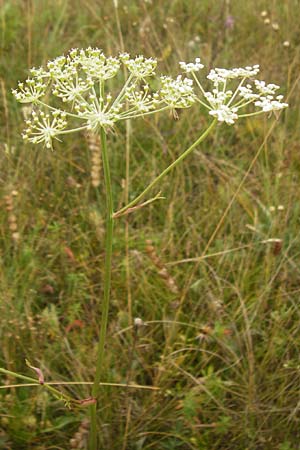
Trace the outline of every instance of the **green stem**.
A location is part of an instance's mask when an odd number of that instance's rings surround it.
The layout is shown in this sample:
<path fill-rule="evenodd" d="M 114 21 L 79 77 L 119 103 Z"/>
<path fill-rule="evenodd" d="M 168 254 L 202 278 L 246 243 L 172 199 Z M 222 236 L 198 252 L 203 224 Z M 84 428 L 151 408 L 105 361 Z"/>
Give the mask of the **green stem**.
<path fill-rule="evenodd" d="M 113 217 L 117 217 L 123 214 L 130 208 L 134 207 L 160 180 L 164 177 L 175 167 L 182 161 L 207 137 L 218 121 L 215 119 L 201 136 L 186 150 L 174 161 L 144 189 L 144 191 L 140 194 L 133 200 L 114 214 Z"/>
<path fill-rule="evenodd" d="M 113 204 L 110 171 L 108 156 L 107 152 L 106 137 L 105 131 L 101 127 L 101 145 L 103 164 L 104 176 L 106 192 L 106 226 L 105 249 L 105 264 L 104 287 L 104 292 L 102 306 L 101 324 L 100 331 L 97 354 L 96 371 L 92 392 L 92 397 L 97 399 L 98 393 L 99 393 L 100 381 L 102 375 L 106 334 L 108 318 L 110 294 L 111 276 L 112 243 L 113 233 Z M 90 450 L 97 450 L 97 436 L 96 411 L 97 403 L 91 405 L 91 423 L 90 446 Z"/>
<path fill-rule="evenodd" d="M 41 385 L 38 381 L 37 379 L 31 377 L 25 376 L 21 374 L 7 370 L 3 368 L 0 368 L 0 373 L 3 373 L 8 375 L 11 376 L 21 379 L 25 381 L 28 381 L 36 383 L 37 385 Z"/>
<path fill-rule="evenodd" d="M 0 373 L 3 373 L 7 375 L 16 377 L 25 381 L 29 381 L 34 383 L 38 386 L 40 386 L 48 390 L 53 393 L 55 397 L 60 399 L 66 402 L 67 403 L 73 402 L 75 400 L 73 398 L 65 394 L 64 394 L 57 389 L 54 388 L 47 383 L 46 382 L 42 384 L 36 379 L 31 377 L 25 376 L 21 374 L 7 370 L 3 368 L 0 368 Z"/>

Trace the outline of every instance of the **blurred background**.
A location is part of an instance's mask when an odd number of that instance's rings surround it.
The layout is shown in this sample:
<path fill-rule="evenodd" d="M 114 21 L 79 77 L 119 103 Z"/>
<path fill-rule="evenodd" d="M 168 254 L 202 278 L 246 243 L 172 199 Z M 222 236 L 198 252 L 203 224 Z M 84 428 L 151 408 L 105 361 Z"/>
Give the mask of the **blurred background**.
<path fill-rule="evenodd" d="M 93 381 L 103 276 L 105 200 L 98 141 L 81 133 L 55 144 L 54 152 L 22 142 L 21 133 L 28 110 L 14 100 L 10 90 L 27 77 L 29 68 L 37 67 L 75 47 L 97 46 L 110 56 L 122 51 L 158 58 L 158 73 L 179 74 L 178 61 L 190 61 L 199 56 L 205 65 L 202 76 L 213 67 L 239 67 L 261 64 L 260 78 L 279 85 L 290 106 L 279 116 L 241 119 L 233 126 L 222 125 L 159 185 L 164 198 L 116 222 L 114 243 L 112 289 L 104 380 L 109 383 L 130 383 L 161 388 L 157 391 L 112 387 L 102 388 L 99 419 L 101 449 L 299 450 L 300 391 L 299 326 L 300 125 L 299 90 L 300 38 L 299 29 L 300 1 L 228 0 L 143 0 L 120 1 L 80 0 L 1 0 L 0 13 L 0 165 L 0 259 L 1 367 L 34 377 L 24 358 L 42 369 L 47 381 Z M 199 136 L 210 121 L 206 112 L 195 107 L 179 113 L 179 121 L 167 113 L 132 122 L 130 128 L 122 123 L 108 139 L 116 209 L 125 203 L 127 192 L 132 199 Z M 49 449 L 86 448 L 87 409 L 69 410 L 41 387 L 0 388 L 0 449 Z M 62 386 L 61 390 L 79 399 L 90 397 L 89 385 Z M 15 378 L 1 375 L 1 386 L 15 384 Z M 126 174 L 126 159 L 130 153 L 130 172 Z M 133 326 L 133 319 L 139 317 L 139 326 Z"/>

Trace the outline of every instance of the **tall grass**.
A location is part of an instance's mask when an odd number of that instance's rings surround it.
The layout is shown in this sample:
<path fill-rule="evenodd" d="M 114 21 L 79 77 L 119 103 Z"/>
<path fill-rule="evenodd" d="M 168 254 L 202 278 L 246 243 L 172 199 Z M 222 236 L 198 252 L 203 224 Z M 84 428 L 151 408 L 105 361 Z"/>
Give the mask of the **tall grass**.
<path fill-rule="evenodd" d="M 159 57 L 161 70 L 177 72 L 176 61 L 201 56 L 207 65 L 233 66 L 260 63 L 264 77 L 284 86 L 290 105 L 269 136 L 274 118 L 239 121 L 239 127 L 221 128 L 159 187 L 168 200 L 156 202 L 133 215 L 117 229 L 114 241 L 112 298 L 104 372 L 106 383 L 130 383 L 160 387 L 155 391 L 108 386 L 102 389 L 101 448 L 122 449 L 177 449 L 227 450 L 262 449 L 295 450 L 299 444 L 299 194 L 299 71 L 298 0 L 271 2 L 248 0 L 242 6 L 239 1 L 195 2 L 185 1 L 119 2 L 117 13 L 115 3 L 95 1 L 10 1 L 1 3 L 1 154 L 1 201 L 0 222 L 1 244 L 0 299 L 1 367 L 32 376 L 25 364 L 25 358 L 41 368 L 48 381 L 93 380 L 93 366 L 96 356 L 97 302 L 102 293 L 104 246 L 104 205 L 98 206 L 90 176 L 92 154 L 85 136 L 65 141 L 59 150 L 51 152 L 25 146 L 20 137 L 23 113 L 9 93 L 18 80 L 26 77 L 25 68 L 40 64 L 72 47 L 100 46 L 108 53 L 117 53 L 123 44 L 127 51 Z M 82 426 L 85 410 L 67 410 L 62 403 L 40 388 L 1 388 L 0 448 L 23 449 L 79 448 L 78 440 L 86 439 Z M 186 148 L 207 124 L 199 121 L 199 113 L 183 112 L 177 124 L 164 116 L 135 123 L 130 144 L 131 173 L 129 183 L 134 197 L 142 190 L 146 178 L 150 181 Z M 124 157 L 126 145 L 125 133 L 121 130 L 115 136 L 110 156 L 115 189 L 113 193 L 115 202 L 124 203 Z M 60 386 L 61 391 L 78 398 L 90 397 L 90 385 Z M 171 289 L 149 252 L 149 239 L 157 256 L 178 288 L 178 292 Z M 16 384 L 15 378 L 1 376 L 2 385 Z M 227 16 L 234 17 L 234 29 L 225 28 Z M 145 323 L 139 327 L 131 325 L 136 316 Z M 263 10 L 267 10 L 270 24 L 264 24 Z M 13 213 L 17 229 L 11 228 Z M 266 241 L 277 238 L 283 243 Z M 103 195 L 103 179 L 99 189 Z"/>

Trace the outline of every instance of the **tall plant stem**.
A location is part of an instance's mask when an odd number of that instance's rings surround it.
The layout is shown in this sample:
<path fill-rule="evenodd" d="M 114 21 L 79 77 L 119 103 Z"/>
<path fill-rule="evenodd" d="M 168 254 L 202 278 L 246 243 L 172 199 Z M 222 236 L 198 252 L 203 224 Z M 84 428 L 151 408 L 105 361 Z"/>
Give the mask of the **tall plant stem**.
<path fill-rule="evenodd" d="M 179 164 L 199 145 L 210 133 L 218 121 L 215 119 L 200 137 L 172 163 L 151 182 L 144 190 L 141 194 L 140 194 L 133 200 L 125 206 L 118 211 L 114 213 L 113 217 L 118 217 L 126 213 L 126 211 L 136 206 L 143 197 L 163 178 L 175 167 Z"/>
<path fill-rule="evenodd" d="M 124 213 L 130 208 L 134 207 L 151 189 L 175 167 L 184 159 L 207 137 L 216 124 L 217 120 L 214 120 L 201 136 L 156 178 L 146 187 L 142 193 L 116 213 L 113 213 L 113 206 L 111 182 L 109 163 L 107 151 L 106 138 L 105 130 L 101 129 L 101 145 L 106 195 L 106 225 L 105 248 L 105 264 L 104 287 L 104 293 L 102 305 L 101 325 L 98 346 L 95 378 L 92 390 L 92 397 L 96 399 L 98 395 L 102 371 L 104 356 L 106 333 L 108 318 L 110 294 L 111 274 L 112 247 L 113 229 L 114 218 Z M 91 421 L 90 444 L 90 450 L 97 450 L 97 403 L 91 405 L 90 409 Z"/>
<path fill-rule="evenodd" d="M 110 296 L 111 274 L 112 247 L 113 233 L 113 204 L 111 182 L 109 162 L 107 151 L 106 138 L 105 132 L 102 127 L 100 134 L 104 176 L 106 195 L 106 224 L 105 247 L 105 263 L 104 286 L 104 290 L 103 299 L 101 307 L 101 322 L 99 334 L 99 339 L 97 352 L 96 371 L 92 392 L 92 397 L 97 399 L 99 391 L 99 384 L 101 379 L 104 356 L 106 334 L 108 318 Z M 97 403 L 91 405 L 91 422 L 90 445 L 90 450 L 97 450 L 97 426 L 96 421 L 97 417 L 96 413 Z"/>

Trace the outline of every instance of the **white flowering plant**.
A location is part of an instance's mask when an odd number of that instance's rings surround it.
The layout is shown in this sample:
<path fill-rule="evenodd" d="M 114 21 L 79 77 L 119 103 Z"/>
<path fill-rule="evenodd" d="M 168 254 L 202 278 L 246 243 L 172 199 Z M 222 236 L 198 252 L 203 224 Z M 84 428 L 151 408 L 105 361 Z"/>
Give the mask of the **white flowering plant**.
<path fill-rule="evenodd" d="M 46 68 L 31 69 L 31 78 L 19 83 L 18 88 L 12 91 L 16 99 L 22 103 L 32 103 L 34 107 L 32 117 L 25 122 L 27 126 L 23 134 L 24 139 L 35 144 L 43 143 L 48 148 L 52 148 L 53 139 L 59 139 L 59 136 L 86 129 L 97 133 L 101 127 L 107 132 L 113 129 L 116 123 L 123 120 L 141 117 L 168 109 L 183 108 L 189 107 L 196 99 L 193 89 L 193 81 L 186 77 L 178 76 L 175 80 L 170 77 L 159 76 L 160 88 L 156 90 L 151 89 L 150 84 L 155 74 L 157 63 L 155 59 L 142 56 L 132 58 L 126 53 L 121 54 L 117 57 L 106 57 L 100 49 L 94 48 L 89 48 L 85 50 L 72 49 L 67 56 L 62 56 L 48 62 Z M 108 80 L 119 77 L 123 73 L 121 69 L 122 64 L 127 68 L 128 77 L 124 80 L 121 88 L 115 95 L 110 90 L 111 82 L 108 87 Z M 75 123 L 79 122 L 80 126 L 68 128 L 69 122 Z M 54 101 L 49 101 L 51 93 Z M 57 107 L 57 100 L 62 104 Z"/>
<path fill-rule="evenodd" d="M 217 68 L 211 70 L 206 78 L 212 83 L 212 90 L 206 91 L 200 81 L 196 73 L 205 67 L 200 63 L 200 58 L 196 58 L 195 63 L 190 63 L 180 62 L 179 65 L 184 72 L 192 76 L 200 92 L 197 96 L 197 102 L 209 110 L 209 115 L 214 117 L 220 122 L 224 122 L 229 125 L 234 124 L 239 118 L 257 115 L 266 112 L 277 111 L 287 107 L 288 103 L 282 102 L 283 96 L 276 93 L 280 86 L 262 81 L 253 78 L 259 73 L 259 65 L 249 66 L 242 68 L 235 68 L 231 69 Z M 255 107 L 253 112 L 244 112 L 245 108 L 251 104 Z"/>
<path fill-rule="evenodd" d="M 31 118 L 26 120 L 26 128 L 23 134 L 25 140 L 34 144 L 42 144 L 47 148 L 52 148 L 54 139 L 59 140 L 63 135 L 83 130 L 87 130 L 100 135 L 106 198 L 105 268 L 101 320 L 95 374 L 91 397 L 80 401 L 70 398 L 64 399 L 70 404 L 90 405 L 91 420 L 90 449 L 97 450 L 97 402 L 102 375 L 110 297 L 112 248 L 114 222 L 118 217 L 128 214 L 158 198 L 158 195 L 144 203 L 140 202 L 151 189 L 176 166 L 182 162 L 210 133 L 219 121 L 231 125 L 240 118 L 283 109 L 288 106 L 283 100 L 282 95 L 277 94 L 278 86 L 254 79 L 259 71 L 259 66 L 231 69 L 214 68 L 210 71 L 207 78 L 212 87 L 211 91 L 205 90 L 196 73 L 205 68 L 198 57 L 193 63 L 180 62 L 180 66 L 186 75 L 178 75 L 175 79 L 170 76 L 156 76 L 157 60 L 139 55 L 133 59 L 126 52 L 116 57 L 108 57 L 98 48 L 89 48 L 85 50 L 72 49 L 67 56 L 61 56 L 47 63 L 46 68 L 31 69 L 31 77 L 12 91 L 18 102 L 33 105 Z M 117 211 L 114 211 L 109 160 L 107 148 L 107 137 L 119 121 L 139 118 L 159 112 L 181 108 L 188 108 L 197 103 L 206 108 L 212 120 L 206 130 L 144 189 L 141 194 Z M 122 78 L 121 88 L 115 89 L 112 78 L 119 82 Z M 43 380 L 43 385 L 57 395 L 57 391 Z M 244 110 L 251 105 L 255 111 Z M 158 89 L 152 89 L 154 85 L 159 85 Z"/>

